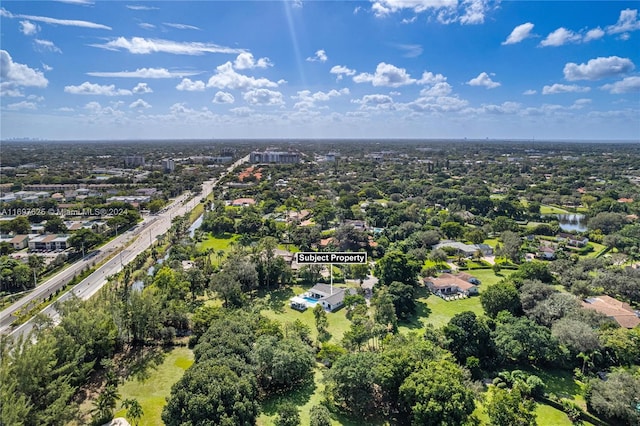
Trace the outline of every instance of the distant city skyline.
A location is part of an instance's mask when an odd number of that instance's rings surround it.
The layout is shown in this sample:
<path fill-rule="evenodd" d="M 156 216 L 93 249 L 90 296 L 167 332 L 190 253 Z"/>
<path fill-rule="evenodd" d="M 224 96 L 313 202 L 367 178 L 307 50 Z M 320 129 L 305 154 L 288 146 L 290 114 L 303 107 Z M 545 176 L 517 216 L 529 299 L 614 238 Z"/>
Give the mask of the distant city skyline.
<path fill-rule="evenodd" d="M 459 139 L 580 140 L 638 140 L 640 136 L 640 21 L 638 2 L 579 1 L 563 2 L 458 0 L 297 1 L 227 1 L 95 2 L 87 0 L 4 2 L 0 12 L 2 28 L 0 137 L 4 139 L 93 140 L 327 138 Z"/>

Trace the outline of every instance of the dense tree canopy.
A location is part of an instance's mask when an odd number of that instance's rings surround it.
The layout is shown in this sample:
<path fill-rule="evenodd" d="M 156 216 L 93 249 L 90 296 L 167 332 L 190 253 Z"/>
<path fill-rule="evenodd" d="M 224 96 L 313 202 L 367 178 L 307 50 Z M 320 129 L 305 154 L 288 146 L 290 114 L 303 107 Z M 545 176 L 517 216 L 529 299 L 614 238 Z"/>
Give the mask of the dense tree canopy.
<path fill-rule="evenodd" d="M 424 368 L 410 374 L 400 387 L 399 391 L 401 400 L 405 408 L 410 412 L 411 424 L 416 425 L 464 425 L 475 408 L 473 391 L 465 383 L 465 378 L 460 367 L 449 361 L 441 360 L 428 363 Z"/>

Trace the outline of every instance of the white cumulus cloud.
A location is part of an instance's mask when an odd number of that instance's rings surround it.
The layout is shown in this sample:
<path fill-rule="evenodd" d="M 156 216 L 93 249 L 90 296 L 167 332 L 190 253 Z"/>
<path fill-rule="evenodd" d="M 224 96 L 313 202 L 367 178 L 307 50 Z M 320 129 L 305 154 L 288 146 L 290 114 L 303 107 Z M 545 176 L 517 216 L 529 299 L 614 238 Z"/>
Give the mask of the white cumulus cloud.
<path fill-rule="evenodd" d="M 398 87 L 415 83 L 416 81 L 407 73 L 406 69 L 397 67 L 391 64 L 382 62 L 377 65 L 375 74 L 363 73 L 359 74 L 353 77 L 353 81 L 357 83 L 372 83 L 373 86 L 377 86 Z"/>
<path fill-rule="evenodd" d="M 596 40 L 602 38 L 605 34 L 605 33 L 602 29 L 598 27 L 587 31 L 583 39 L 584 42 L 588 42 L 594 40 Z"/>
<path fill-rule="evenodd" d="M 528 22 L 523 24 L 516 26 L 511 33 L 503 43 L 502 41 L 502 45 L 507 45 L 514 44 L 518 43 L 531 36 L 531 32 L 534 27 L 533 23 Z"/>
<path fill-rule="evenodd" d="M 566 85 L 557 83 L 552 85 L 546 85 L 543 87 L 542 94 L 544 95 L 566 93 L 582 93 L 590 91 L 589 87 L 574 85 Z"/>
<path fill-rule="evenodd" d="M 633 70 L 635 66 L 631 60 L 627 58 L 623 58 L 616 56 L 600 57 L 590 60 L 586 63 L 578 64 L 570 62 L 566 64 L 563 71 L 566 80 L 570 81 L 583 80 L 596 80 L 604 78 L 611 77 L 627 73 Z"/>
<path fill-rule="evenodd" d="M 32 69 L 26 65 L 17 63 L 13 61 L 9 53 L 5 50 L 0 50 L 0 76 L 2 81 L 3 89 L 8 88 L 21 86 L 26 87 L 35 87 L 42 88 L 47 87 L 48 81 L 42 72 Z"/>
<path fill-rule="evenodd" d="M 139 94 L 142 93 L 152 93 L 153 91 L 148 85 L 147 83 L 139 82 L 133 89 L 133 93 Z"/>
<path fill-rule="evenodd" d="M 247 52 L 243 52 L 238 55 L 234 62 L 234 68 L 240 70 L 245 69 L 262 68 L 266 68 L 272 65 L 268 57 L 259 58 L 256 62 L 252 53 Z"/>
<path fill-rule="evenodd" d="M 601 87 L 601 89 L 609 91 L 609 93 L 614 94 L 621 94 L 635 92 L 640 92 L 640 76 L 633 76 L 631 77 L 627 77 L 622 80 L 616 82 L 611 84 L 606 84 Z"/>
<path fill-rule="evenodd" d="M 409 9 L 415 13 L 421 13 L 429 10 L 445 8 L 455 8 L 458 4 L 457 0 L 379 0 L 373 3 L 372 9 L 377 17 L 382 17 L 405 9 Z"/>
<path fill-rule="evenodd" d="M 116 89 L 114 85 L 101 85 L 88 82 L 85 82 L 78 86 L 68 85 L 70 86 L 65 86 L 64 91 L 67 93 L 81 95 L 89 95 L 112 96 L 124 96 L 133 94 L 131 91 L 124 89 Z"/>
<path fill-rule="evenodd" d="M 20 31 L 25 35 L 32 35 L 36 34 L 39 30 L 39 26 L 27 20 L 23 20 L 25 21 L 20 21 Z"/>
<path fill-rule="evenodd" d="M 482 72 L 476 77 L 468 81 L 467 84 L 471 86 L 483 86 L 487 88 L 487 89 L 491 89 L 499 87 L 502 84 L 498 82 L 494 82 L 486 72 Z"/>
<path fill-rule="evenodd" d="M 450 84 L 445 82 L 439 82 L 431 87 L 422 89 L 420 92 L 420 96 L 430 97 L 448 96 L 452 92 L 452 88 Z"/>
<path fill-rule="evenodd" d="M 222 104 L 231 104 L 235 102 L 235 98 L 234 97 L 231 93 L 221 91 L 217 91 L 212 101 L 213 103 Z"/>
<path fill-rule="evenodd" d="M 341 65 L 336 65 L 331 68 L 330 73 L 332 74 L 336 74 L 337 76 L 336 80 L 337 79 L 338 81 L 342 79 L 344 75 L 350 76 L 355 75 L 356 71 Z"/>
<path fill-rule="evenodd" d="M 132 37 L 130 40 L 125 37 L 120 37 L 103 44 L 91 44 L 91 46 L 113 51 L 126 50 L 134 54 L 166 53 L 184 55 L 202 55 L 206 53 L 222 53 L 233 54 L 245 52 L 243 49 L 232 48 L 218 45 L 213 43 L 191 42 L 183 42 L 160 39 L 149 39 L 141 37 Z"/>
<path fill-rule="evenodd" d="M 137 99 L 136 101 L 132 102 L 129 106 L 130 109 L 146 109 L 151 108 L 151 105 L 143 100 L 144 99 Z"/>
<path fill-rule="evenodd" d="M 640 22 L 638 19 L 638 9 L 626 9 L 621 11 L 617 23 L 606 28 L 608 34 L 614 34 L 625 33 L 635 31 L 640 29 Z"/>
<path fill-rule="evenodd" d="M 193 81 L 188 78 L 184 78 L 176 87 L 177 90 L 184 91 L 205 91 L 205 83 L 202 81 Z"/>
<path fill-rule="evenodd" d="M 480 24 L 484 23 L 484 19 L 487 12 L 489 8 L 489 0 L 463 0 L 462 5 L 464 12 L 459 18 L 459 22 L 464 25 L 465 24 Z"/>
<path fill-rule="evenodd" d="M 543 47 L 553 46 L 554 47 L 561 46 L 568 43 L 576 43 L 582 40 L 581 36 L 563 27 L 560 27 L 554 31 L 549 34 L 545 39 L 540 42 L 540 46 Z"/>
<path fill-rule="evenodd" d="M 216 67 L 216 73 L 210 77 L 206 87 L 215 87 L 221 89 L 236 89 L 245 90 L 253 88 L 266 87 L 277 87 L 278 84 L 265 78 L 256 78 L 252 76 L 248 76 L 238 73 L 234 70 L 231 61 Z"/>
<path fill-rule="evenodd" d="M 365 110 L 385 110 L 394 109 L 394 102 L 391 96 L 380 94 L 371 94 L 363 96 L 361 99 L 352 100 L 353 103 L 360 104 L 360 109 Z"/>
<path fill-rule="evenodd" d="M 537 93 L 537 91 L 532 89 L 529 89 L 525 91 L 524 90 L 523 95 L 533 95 Z"/>
<path fill-rule="evenodd" d="M 344 95 L 348 95 L 350 92 L 348 88 L 344 88 L 340 90 L 333 89 L 327 92 L 319 91 L 313 93 L 308 90 L 298 91 L 297 95 L 290 97 L 293 99 L 298 101 L 294 106 L 295 109 L 310 109 L 315 107 L 317 102 L 324 102 L 328 101 L 332 98 L 338 97 Z"/>
<path fill-rule="evenodd" d="M 325 50 L 321 49 L 316 51 L 313 57 L 308 57 L 307 56 L 306 61 L 313 62 L 326 62 L 328 59 Z"/>
<path fill-rule="evenodd" d="M 280 92 L 261 88 L 263 89 L 257 89 L 251 90 L 243 94 L 245 101 L 252 105 L 269 105 L 267 106 L 284 105 L 283 96 Z"/>

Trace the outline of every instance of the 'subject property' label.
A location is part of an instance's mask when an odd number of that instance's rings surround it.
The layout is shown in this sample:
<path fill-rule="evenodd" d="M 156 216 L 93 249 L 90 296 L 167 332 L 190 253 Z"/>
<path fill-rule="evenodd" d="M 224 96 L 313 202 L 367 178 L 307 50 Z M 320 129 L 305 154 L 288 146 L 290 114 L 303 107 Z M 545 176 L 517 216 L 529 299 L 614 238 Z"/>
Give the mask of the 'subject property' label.
<path fill-rule="evenodd" d="M 296 261 L 300 264 L 322 264 L 327 263 L 358 264 L 367 263 L 367 253 L 353 252 L 298 252 L 296 255 Z"/>

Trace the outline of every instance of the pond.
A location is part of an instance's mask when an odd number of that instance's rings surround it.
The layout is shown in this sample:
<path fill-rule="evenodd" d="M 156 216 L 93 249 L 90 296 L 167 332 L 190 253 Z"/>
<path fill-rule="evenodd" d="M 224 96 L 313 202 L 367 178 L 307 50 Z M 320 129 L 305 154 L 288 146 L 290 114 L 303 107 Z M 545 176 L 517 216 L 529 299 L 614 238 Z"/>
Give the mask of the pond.
<path fill-rule="evenodd" d="M 587 220 L 585 215 L 581 214 L 557 214 L 556 216 L 558 219 L 560 228 L 566 232 L 583 232 L 587 231 Z"/>

